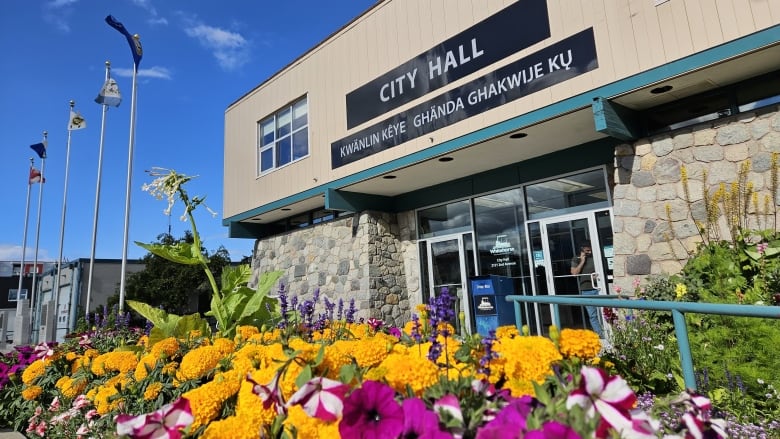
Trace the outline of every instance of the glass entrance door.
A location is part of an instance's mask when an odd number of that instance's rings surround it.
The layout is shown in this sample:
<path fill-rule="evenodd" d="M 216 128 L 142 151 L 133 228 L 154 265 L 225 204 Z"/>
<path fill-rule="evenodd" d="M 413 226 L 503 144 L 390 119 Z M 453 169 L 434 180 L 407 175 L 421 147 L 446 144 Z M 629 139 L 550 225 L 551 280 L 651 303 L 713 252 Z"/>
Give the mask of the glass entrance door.
<path fill-rule="evenodd" d="M 442 289 L 447 288 L 450 294 L 455 300 L 455 321 L 451 322 L 458 333 L 465 333 L 470 332 L 472 321 L 466 283 L 469 277 L 476 275 L 473 241 L 471 232 L 457 235 L 431 239 L 426 241 L 425 246 L 426 247 L 423 274 L 427 276 L 427 297 L 436 297 L 441 293 Z M 465 326 L 461 327 L 458 315 L 462 312 L 465 318 Z"/>
<path fill-rule="evenodd" d="M 584 291 L 597 290 L 598 294 L 606 294 L 611 290 L 612 276 L 613 241 L 610 210 L 600 210 L 550 218 L 528 223 L 529 238 L 535 270 L 534 283 L 535 295 L 579 295 Z M 559 306 L 559 313 L 562 327 L 575 328 L 594 328 L 587 310 L 581 307 Z M 548 305 L 536 305 L 535 310 L 537 317 L 537 333 L 546 334 L 552 321 L 552 307 Z M 589 245 L 592 250 L 591 260 L 587 262 L 588 271 L 573 275 L 572 266 L 578 265 L 583 245 Z M 596 309 L 598 316 L 602 314 Z"/>

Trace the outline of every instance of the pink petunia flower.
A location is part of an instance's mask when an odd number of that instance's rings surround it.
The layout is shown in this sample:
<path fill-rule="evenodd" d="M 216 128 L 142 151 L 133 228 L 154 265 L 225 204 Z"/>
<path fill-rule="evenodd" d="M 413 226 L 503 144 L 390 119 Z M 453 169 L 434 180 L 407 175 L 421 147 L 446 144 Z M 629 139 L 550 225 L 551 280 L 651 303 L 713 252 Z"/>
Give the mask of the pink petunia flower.
<path fill-rule="evenodd" d="M 91 403 L 88 398 L 83 394 L 79 394 L 74 400 L 72 404 L 72 408 L 80 409 L 85 407 L 91 404 Z"/>
<path fill-rule="evenodd" d="M 42 360 L 52 356 L 54 352 L 53 348 L 58 344 L 55 341 L 50 344 L 43 342 L 34 347 L 34 352 L 37 358 L 42 359 Z"/>
<path fill-rule="evenodd" d="M 133 439 L 177 439 L 181 438 L 181 434 L 180 430 L 192 424 L 194 420 L 189 402 L 186 398 L 181 398 L 172 404 L 167 404 L 160 409 L 154 412 L 137 416 L 122 414 L 116 417 L 118 435 L 126 435 Z"/>
<path fill-rule="evenodd" d="M 338 381 L 322 377 L 315 377 L 302 386 L 299 390 L 295 392 L 287 403 L 287 407 L 300 404 L 308 415 L 329 422 L 335 420 L 342 415 L 343 407 L 343 400 L 350 387 Z"/>
<path fill-rule="evenodd" d="M 618 376 L 609 377 L 601 368 L 583 367 L 581 371 L 581 378 L 580 386 L 569 394 L 566 403 L 566 408 L 570 409 L 575 406 L 579 406 L 585 409 L 586 416 L 591 419 L 598 413 L 602 419 L 595 435 L 600 438 L 607 437 L 610 427 L 621 434 L 639 434 L 641 438 L 642 433 L 635 430 L 630 411 L 636 402 L 636 396 L 627 384 L 625 380 Z M 647 435 L 648 439 L 656 436 Z"/>
<path fill-rule="evenodd" d="M 387 385 L 376 381 L 368 380 L 363 383 L 361 388 L 354 390 L 344 402 L 344 412 L 338 428 L 340 435 L 343 439 L 397 439 L 403 430 L 404 420 L 404 413 L 402 408 L 395 400 L 395 391 Z"/>
<path fill-rule="evenodd" d="M 402 402 L 402 406 L 404 417 L 403 430 L 400 437 L 405 438 L 430 439 L 448 439 L 453 438 L 451 434 L 441 429 L 437 414 L 427 409 L 424 401 L 418 398 L 407 398 Z"/>
<path fill-rule="evenodd" d="M 582 437 L 571 427 L 556 421 L 547 421 L 542 425 L 542 429 L 530 431 L 523 437 L 526 439 L 582 439 Z"/>
<path fill-rule="evenodd" d="M 446 394 L 434 403 L 433 410 L 437 413 L 446 413 L 463 424 L 464 421 L 463 414 L 457 396 L 450 394 Z"/>
<path fill-rule="evenodd" d="M 277 414 L 285 414 L 287 410 L 281 393 L 280 384 L 280 373 L 277 372 L 268 385 L 259 384 L 251 378 L 251 374 L 247 374 L 246 380 L 253 384 L 252 392 L 260 397 L 263 403 L 264 409 L 268 409 L 274 404 Z"/>

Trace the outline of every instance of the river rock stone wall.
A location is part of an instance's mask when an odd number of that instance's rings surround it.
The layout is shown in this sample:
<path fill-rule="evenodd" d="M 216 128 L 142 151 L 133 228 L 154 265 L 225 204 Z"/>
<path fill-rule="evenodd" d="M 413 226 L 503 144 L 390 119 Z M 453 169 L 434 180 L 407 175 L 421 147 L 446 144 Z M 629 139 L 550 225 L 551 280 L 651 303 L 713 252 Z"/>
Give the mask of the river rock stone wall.
<path fill-rule="evenodd" d="M 419 271 L 416 244 L 413 239 L 416 235 L 413 211 L 400 214 L 375 212 L 362 212 L 352 216 L 256 241 L 253 262 L 254 284 L 258 276 L 265 271 L 285 270 L 282 282 L 290 295 L 297 295 L 299 300 L 310 299 L 316 288 L 331 301 L 344 300 L 346 307 L 350 299 L 354 298 L 358 318 L 378 318 L 395 325 L 402 325 L 411 318 L 410 308 L 419 302 Z M 324 311 L 323 304 L 318 304 L 318 311 Z"/>
<path fill-rule="evenodd" d="M 614 198 L 614 267 L 615 285 L 631 292 L 633 279 L 653 274 L 674 274 L 681 270 L 689 254 L 702 239 L 696 223 L 704 223 L 703 186 L 705 171 L 708 192 L 713 194 L 723 182 L 729 185 L 737 180 L 738 172 L 743 163 L 749 162 L 748 182 L 759 195 L 759 211 L 763 209 L 764 196 L 770 196 L 770 210 L 776 209 L 779 201 L 776 194 L 772 194 L 772 153 L 780 153 L 780 114 L 777 105 L 767 111 L 744 113 L 618 146 L 615 150 Z M 775 227 L 764 215 L 757 215 L 751 202 L 749 209 L 749 228 Z M 687 201 L 681 175 L 684 166 L 688 177 L 689 198 Z M 725 221 L 722 217 L 719 223 L 719 234 L 722 239 L 729 236 Z"/>

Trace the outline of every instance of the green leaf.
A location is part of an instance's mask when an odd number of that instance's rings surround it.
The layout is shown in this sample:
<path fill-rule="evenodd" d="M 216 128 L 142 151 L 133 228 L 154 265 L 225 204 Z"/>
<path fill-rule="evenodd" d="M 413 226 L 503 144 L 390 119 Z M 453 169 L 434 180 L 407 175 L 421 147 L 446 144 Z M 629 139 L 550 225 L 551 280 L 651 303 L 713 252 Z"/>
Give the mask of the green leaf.
<path fill-rule="evenodd" d="M 277 282 L 282 276 L 284 273 L 284 271 L 273 271 L 263 273 L 258 281 L 258 285 L 256 291 L 263 294 L 267 294 L 276 286 Z"/>
<path fill-rule="evenodd" d="M 142 302 L 131 300 L 127 300 L 126 303 L 135 311 L 150 321 L 151 321 L 154 326 L 166 334 L 171 334 L 181 316 L 173 314 L 169 314 L 163 310 L 151 306 Z"/>
<path fill-rule="evenodd" d="M 201 318 L 199 314 L 195 313 L 188 315 L 182 316 L 177 323 L 172 334 L 178 338 L 186 338 L 190 335 L 192 331 L 199 331 L 202 336 L 207 337 L 211 335 L 211 329 L 208 323 L 205 319 Z"/>
<path fill-rule="evenodd" d="M 322 362 L 324 358 L 325 348 L 325 344 L 321 344 L 317 354 L 312 365 L 314 367 L 315 367 L 319 366 Z"/>
<path fill-rule="evenodd" d="M 296 387 L 300 389 L 309 381 L 312 379 L 312 371 L 311 367 L 308 363 L 307 365 L 303 367 L 301 371 L 297 377 L 295 381 Z"/>
<path fill-rule="evenodd" d="M 196 265 L 200 264 L 202 255 L 199 252 L 192 244 L 184 242 L 179 242 L 174 245 L 164 244 L 147 244 L 136 241 L 135 244 L 145 249 L 155 255 L 176 263 L 188 265 Z"/>
<path fill-rule="evenodd" d="M 238 287 L 246 285 L 251 277 L 252 272 L 251 267 L 247 264 L 243 264 L 236 267 L 228 266 L 223 268 L 221 278 L 222 292 L 223 296 L 228 294 L 238 288 Z"/>
<path fill-rule="evenodd" d="M 356 366 L 353 364 L 349 364 L 341 367 L 339 371 L 339 381 L 347 384 L 352 383 L 356 375 Z"/>

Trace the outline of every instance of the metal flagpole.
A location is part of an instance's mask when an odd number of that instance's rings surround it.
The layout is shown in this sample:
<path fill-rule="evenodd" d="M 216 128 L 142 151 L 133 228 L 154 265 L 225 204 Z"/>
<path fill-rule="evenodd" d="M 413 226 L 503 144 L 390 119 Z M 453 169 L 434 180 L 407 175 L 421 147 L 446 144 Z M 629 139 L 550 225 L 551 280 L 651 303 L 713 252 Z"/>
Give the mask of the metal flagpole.
<path fill-rule="evenodd" d="M 26 247 L 29 216 L 30 196 L 32 183 L 29 178 L 32 172 L 34 163 L 34 158 L 30 157 L 30 167 L 28 175 L 28 183 L 26 199 L 25 218 L 23 232 L 22 252 L 18 284 L 17 293 L 17 301 L 21 301 L 20 297 L 23 284 L 24 269 L 26 253 Z M 19 315 L 20 311 L 19 307 L 17 307 L 17 315 Z"/>
<path fill-rule="evenodd" d="M 89 315 L 92 289 L 93 275 L 95 260 L 96 241 L 97 233 L 101 184 L 102 164 L 104 144 L 104 135 L 108 105 L 105 103 L 102 104 L 101 131 L 99 145 L 98 167 L 97 176 L 94 213 L 93 218 L 93 227 L 90 260 L 85 308 L 85 317 L 86 319 Z M 110 61 L 105 61 L 105 81 L 108 81 L 110 77 Z"/>
<path fill-rule="evenodd" d="M 43 180 L 45 177 L 45 165 L 47 157 L 45 153 L 41 160 L 41 172 L 42 178 L 39 190 L 36 225 L 36 234 L 34 256 L 34 262 L 35 270 L 33 271 L 32 286 L 31 284 L 32 294 L 31 304 L 33 311 L 31 321 L 32 333 L 36 333 L 36 342 L 39 336 L 35 318 L 37 315 L 37 307 L 35 303 L 36 299 L 36 291 L 37 269 L 40 231 L 42 204 Z M 47 144 L 47 130 L 42 133 L 44 138 L 43 143 Z"/>
<path fill-rule="evenodd" d="M 135 61 L 133 70 L 132 81 L 130 118 L 130 128 L 128 152 L 128 158 L 126 188 L 126 195 L 124 227 L 120 285 L 119 313 L 124 312 L 125 293 L 126 281 L 126 272 L 128 245 L 129 225 L 129 221 L 131 201 L 131 189 L 133 158 L 136 116 L 136 102 L 137 90 L 136 83 L 138 67 L 138 63 Z M 132 37 L 138 42 L 139 38 L 137 34 Z"/>
<path fill-rule="evenodd" d="M 54 326 L 54 335 L 56 341 L 58 328 L 59 312 L 59 293 L 61 270 L 63 254 L 64 233 L 65 229 L 67 192 L 68 188 L 69 160 L 72 132 L 72 128 L 69 121 L 66 149 L 64 188 L 61 222 L 59 246 L 56 275 L 53 284 L 54 306 L 55 319 Z M 75 105 L 75 103 L 72 99 L 69 103 L 70 106 L 69 119 Z"/>

